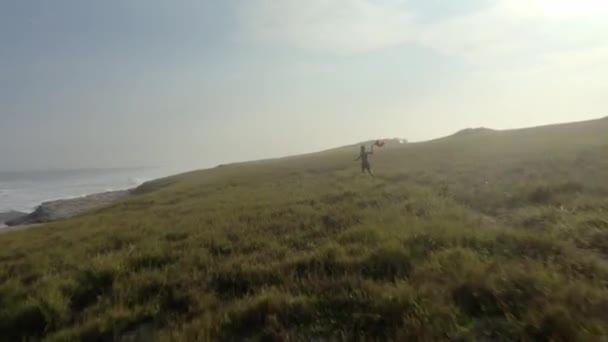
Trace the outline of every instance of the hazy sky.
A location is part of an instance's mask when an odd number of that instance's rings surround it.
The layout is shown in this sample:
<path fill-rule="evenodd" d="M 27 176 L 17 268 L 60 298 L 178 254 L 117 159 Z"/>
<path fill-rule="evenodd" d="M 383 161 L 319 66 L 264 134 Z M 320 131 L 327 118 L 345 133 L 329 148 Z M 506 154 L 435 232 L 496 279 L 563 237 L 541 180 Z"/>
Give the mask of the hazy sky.
<path fill-rule="evenodd" d="M 404 137 L 413 141 L 433 138 L 472 126 L 509 128 L 608 116 L 608 2 L 604 0 L 299 0 L 52 0 L 0 0 L 0 170 L 21 169 L 156 165 L 194 167 L 211 166 L 217 163 L 302 153 L 380 137 Z"/>

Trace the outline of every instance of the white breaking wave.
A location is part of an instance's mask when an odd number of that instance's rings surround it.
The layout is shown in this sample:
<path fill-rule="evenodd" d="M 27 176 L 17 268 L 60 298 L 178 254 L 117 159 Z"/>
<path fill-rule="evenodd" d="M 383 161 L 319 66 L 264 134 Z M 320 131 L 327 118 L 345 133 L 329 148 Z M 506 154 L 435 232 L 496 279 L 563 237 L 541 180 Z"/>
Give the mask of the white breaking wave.
<path fill-rule="evenodd" d="M 170 175 L 167 171 L 156 169 L 116 169 L 112 170 L 81 170 L 59 171 L 43 171 L 16 173 L 0 173 L 0 212 L 6 212 L 12 210 L 30 212 L 44 202 L 62 199 L 68 199 L 81 197 L 96 193 L 123 190 L 134 188 L 142 184 L 146 181 Z"/>

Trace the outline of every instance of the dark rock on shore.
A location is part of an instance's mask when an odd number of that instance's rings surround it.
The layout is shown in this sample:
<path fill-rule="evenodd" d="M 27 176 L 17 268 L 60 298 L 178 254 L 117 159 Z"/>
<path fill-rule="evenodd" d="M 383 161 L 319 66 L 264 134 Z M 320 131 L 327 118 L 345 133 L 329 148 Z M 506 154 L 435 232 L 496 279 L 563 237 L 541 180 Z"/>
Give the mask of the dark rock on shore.
<path fill-rule="evenodd" d="M 111 204 L 126 198 L 131 192 L 126 190 L 124 191 L 118 191 L 95 194 L 79 198 L 46 202 L 40 205 L 33 213 L 8 220 L 4 223 L 9 226 L 17 226 L 35 224 L 55 221 L 65 219 L 79 215 L 91 210 Z"/>
<path fill-rule="evenodd" d="M 28 214 L 16 211 L 10 211 L 8 212 L 0 213 L 0 227 L 5 224 L 5 222 L 9 221 L 16 220 L 27 215 Z"/>

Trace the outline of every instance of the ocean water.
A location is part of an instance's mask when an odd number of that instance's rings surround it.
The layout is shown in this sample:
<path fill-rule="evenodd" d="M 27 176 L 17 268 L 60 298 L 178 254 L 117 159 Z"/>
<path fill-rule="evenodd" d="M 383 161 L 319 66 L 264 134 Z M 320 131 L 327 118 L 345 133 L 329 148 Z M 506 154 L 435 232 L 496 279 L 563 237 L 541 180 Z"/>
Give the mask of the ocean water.
<path fill-rule="evenodd" d="M 128 189 L 136 187 L 147 181 L 173 174 L 174 172 L 165 169 L 155 168 L 131 168 L 129 169 L 100 169 L 49 171 L 0 172 L 0 213 L 12 210 L 27 212 L 31 212 L 43 202 L 52 200 L 74 198 L 96 193 Z"/>

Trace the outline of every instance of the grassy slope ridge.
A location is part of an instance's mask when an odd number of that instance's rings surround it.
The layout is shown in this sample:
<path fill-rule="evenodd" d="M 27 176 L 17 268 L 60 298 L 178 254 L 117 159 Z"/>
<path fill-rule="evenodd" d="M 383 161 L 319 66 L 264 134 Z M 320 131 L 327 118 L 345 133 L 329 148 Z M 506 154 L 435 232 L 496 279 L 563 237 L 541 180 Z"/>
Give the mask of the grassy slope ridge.
<path fill-rule="evenodd" d="M 0 340 L 27 338 L 52 340 L 149 340 L 239 340 L 243 337 L 306 340 L 313 338 L 346 339 L 363 336 L 381 340 L 433 340 L 494 338 L 508 340 L 602 340 L 608 335 L 608 119 L 511 131 L 484 131 L 409 145 L 391 144 L 372 157 L 378 178 L 362 177 L 354 160 L 358 148 L 343 148 L 299 157 L 238 164 L 161 179 L 140 187 L 138 194 L 125 202 L 83 216 L 29 230 L 0 235 Z"/>

